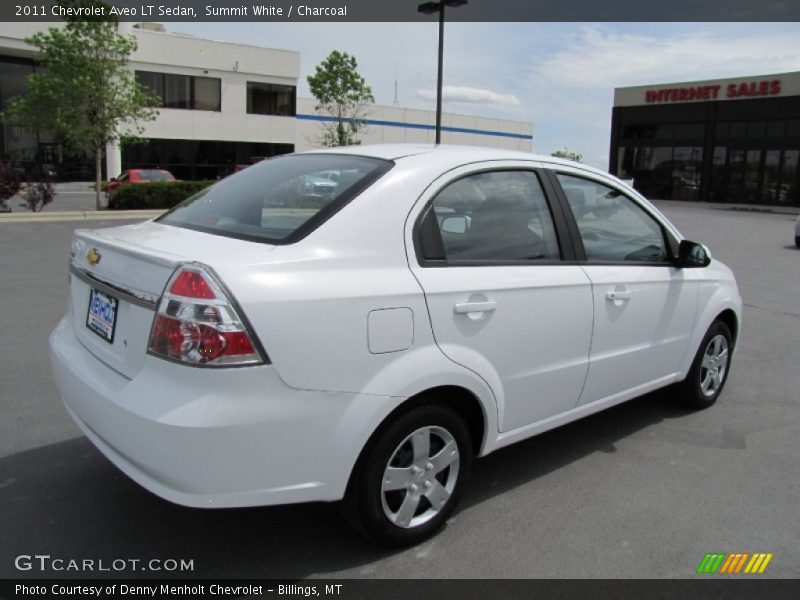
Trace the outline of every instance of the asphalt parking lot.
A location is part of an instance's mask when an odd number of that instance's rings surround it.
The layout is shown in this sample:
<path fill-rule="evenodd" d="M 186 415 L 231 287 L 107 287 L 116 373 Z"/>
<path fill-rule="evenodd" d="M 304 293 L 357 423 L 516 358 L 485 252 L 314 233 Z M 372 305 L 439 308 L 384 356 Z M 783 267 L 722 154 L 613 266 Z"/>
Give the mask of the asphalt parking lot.
<path fill-rule="evenodd" d="M 72 230 L 86 222 L 0 223 L 0 300 L 3 343 L 0 370 L 0 577 L 43 576 L 14 569 L 14 556 L 43 553 L 62 558 L 128 559 L 171 558 L 195 560 L 191 577 L 281 578 L 336 577 L 448 578 L 452 577 L 691 578 L 706 552 L 774 552 L 765 577 L 800 577 L 800 367 L 800 251 L 793 246 L 793 216 L 690 207 L 676 203 L 661 203 L 662 209 L 689 238 L 703 242 L 735 271 L 746 304 L 742 332 L 729 382 L 718 404 L 696 414 L 673 405 L 670 389 L 652 394 L 498 452 L 476 463 L 471 484 L 459 509 L 441 534 L 421 546 L 397 552 L 379 548 L 354 535 L 330 505 L 203 511 L 174 506 L 141 489 L 111 466 L 73 426 L 61 405 L 49 372 L 46 338 L 66 308 L 66 259 Z M 146 576 L 150 573 L 123 571 L 112 576 Z M 94 220 L 92 228 L 119 224 Z M 92 576 L 61 572 L 44 576 Z"/>

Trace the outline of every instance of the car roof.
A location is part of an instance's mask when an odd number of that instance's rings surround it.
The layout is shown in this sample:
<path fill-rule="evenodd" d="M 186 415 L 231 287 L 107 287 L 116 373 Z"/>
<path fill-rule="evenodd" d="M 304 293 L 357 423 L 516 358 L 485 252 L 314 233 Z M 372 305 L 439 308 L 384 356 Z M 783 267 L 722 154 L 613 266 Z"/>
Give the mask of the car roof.
<path fill-rule="evenodd" d="M 587 165 L 551 156 L 506 149 L 462 145 L 408 144 L 373 144 L 323 148 L 312 150 L 307 153 L 330 153 L 363 156 L 396 161 L 403 158 L 425 154 L 432 154 L 431 158 L 444 159 L 448 162 L 459 163 L 467 163 L 485 161 L 510 160 L 522 160 L 576 167 L 608 177 L 609 173 Z"/>

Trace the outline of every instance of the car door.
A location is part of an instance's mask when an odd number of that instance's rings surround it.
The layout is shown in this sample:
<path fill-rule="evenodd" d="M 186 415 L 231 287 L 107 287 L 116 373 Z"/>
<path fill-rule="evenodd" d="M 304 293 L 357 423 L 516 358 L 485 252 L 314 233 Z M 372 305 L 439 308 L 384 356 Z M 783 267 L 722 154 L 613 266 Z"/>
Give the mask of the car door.
<path fill-rule="evenodd" d="M 129 182 L 129 171 L 124 171 L 114 180 L 107 183 L 106 191 L 109 197 L 113 197 L 121 186 Z"/>
<path fill-rule="evenodd" d="M 410 222 L 416 222 L 414 237 L 415 252 L 409 257 L 411 268 L 424 291 L 436 343 L 451 360 L 476 372 L 492 387 L 498 404 L 498 420 L 500 431 L 512 430 L 574 408 L 586 378 L 592 322 L 592 300 L 589 279 L 574 261 L 560 206 L 553 211 L 545 190 L 550 185 L 530 163 L 493 163 L 491 167 L 476 165 L 453 171 L 432 185 L 419 202 Z"/>
<path fill-rule="evenodd" d="M 634 396 L 659 386 L 674 377 L 688 348 L 697 310 L 698 292 L 696 274 L 693 270 L 676 268 L 672 260 L 678 244 L 662 223 L 621 186 L 597 175 L 564 168 L 552 177 L 560 188 L 566 207 L 567 218 L 571 220 L 580 246 L 577 250 L 582 266 L 592 283 L 594 308 L 594 320 L 589 371 L 580 405 L 619 395 Z"/>

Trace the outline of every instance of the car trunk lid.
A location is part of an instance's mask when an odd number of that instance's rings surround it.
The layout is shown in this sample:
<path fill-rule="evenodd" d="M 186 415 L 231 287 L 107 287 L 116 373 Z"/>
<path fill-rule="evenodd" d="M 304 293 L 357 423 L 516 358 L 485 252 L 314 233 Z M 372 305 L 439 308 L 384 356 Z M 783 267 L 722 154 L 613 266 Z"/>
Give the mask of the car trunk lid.
<path fill-rule="evenodd" d="M 252 243 L 146 221 L 140 224 L 97 230 L 79 230 L 75 232 L 70 261 L 70 308 L 75 334 L 84 346 L 106 365 L 130 379 L 140 371 L 146 358 L 149 336 L 158 303 L 166 283 L 180 263 L 201 262 L 211 266 L 234 262 L 240 265 L 261 260 L 274 246 Z"/>

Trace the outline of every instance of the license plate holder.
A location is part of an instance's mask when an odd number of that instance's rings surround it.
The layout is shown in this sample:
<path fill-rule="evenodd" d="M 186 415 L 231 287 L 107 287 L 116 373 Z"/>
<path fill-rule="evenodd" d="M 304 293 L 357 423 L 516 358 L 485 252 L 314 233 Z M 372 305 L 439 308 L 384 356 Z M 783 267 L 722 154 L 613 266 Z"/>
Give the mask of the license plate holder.
<path fill-rule="evenodd" d="M 86 325 L 87 328 L 109 344 L 113 344 L 116 324 L 117 311 L 119 304 L 118 299 L 96 289 L 92 288 L 90 292 L 87 314 Z"/>

